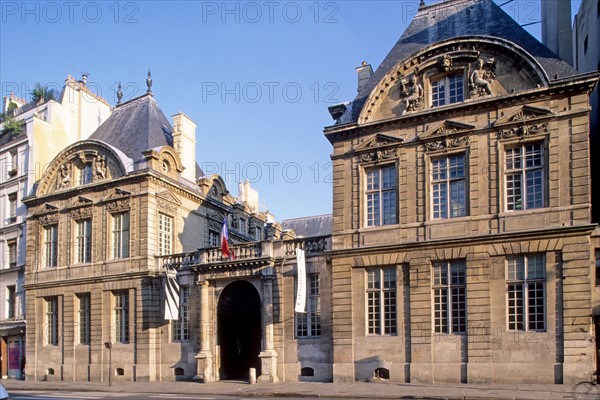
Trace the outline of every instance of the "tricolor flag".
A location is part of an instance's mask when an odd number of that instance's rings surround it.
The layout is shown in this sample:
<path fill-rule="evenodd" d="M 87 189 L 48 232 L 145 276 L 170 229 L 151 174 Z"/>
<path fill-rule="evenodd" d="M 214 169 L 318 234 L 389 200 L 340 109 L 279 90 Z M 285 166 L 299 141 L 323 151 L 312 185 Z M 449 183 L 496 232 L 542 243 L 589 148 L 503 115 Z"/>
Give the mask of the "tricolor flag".
<path fill-rule="evenodd" d="M 227 218 L 225 215 L 223 223 L 220 240 L 221 238 L 221 244 L 222 256 L 225 258 L 231 259 L 235 259 L 235 256 L 232 250 L 230 250 L 228 240 L 229 242 L 229 237 L 227 223 Z"/>
<path fill-rule="evenodd" d="M 179 284 L 177 278 L 177 273 L 173 270 L 169 270 L 168 267 L 165 271 L 164 290 L 164 320 L 179 320 Z"/>

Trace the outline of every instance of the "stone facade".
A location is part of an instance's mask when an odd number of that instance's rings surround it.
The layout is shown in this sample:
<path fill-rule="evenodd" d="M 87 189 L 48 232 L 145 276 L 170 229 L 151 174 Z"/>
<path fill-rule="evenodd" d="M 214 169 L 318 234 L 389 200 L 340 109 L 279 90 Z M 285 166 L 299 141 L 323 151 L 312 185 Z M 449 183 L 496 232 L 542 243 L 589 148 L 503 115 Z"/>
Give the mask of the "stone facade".
<path fill-rule="evenodd" d="M 477 28 L 467 24 L 498 11 L 490 1 L 454 1 L 421 7 L 414 20 L 378 71 L 365 83 L 359 72 L 359 94 L 353 103 L 330 108 L 337 124 L 324 130 L 333 147 L 332 159 L 334 164 L 332 257 L 333 379 L 338 382 L 382 378 L 403 382 L 503 382 L 572 383 L 589 380 L 595 370 L 596 347 L 590 316 L 592 308 L 591 243 L 589 128 L 589 95 L 597 82 L 598 74 L 578 75 L 565 64 L 559 70 L 538 57 L 541 52 L 515 45 L 511 40 L 525 40 L 512 30 L 504 37 L 475 36 Z M 454 38 L 452 32 L 462 23 L 472 36 Z M 414 37 L 430 40 L 415 50 Z M 511 25 L 499 15 L 497 23 Z"/>

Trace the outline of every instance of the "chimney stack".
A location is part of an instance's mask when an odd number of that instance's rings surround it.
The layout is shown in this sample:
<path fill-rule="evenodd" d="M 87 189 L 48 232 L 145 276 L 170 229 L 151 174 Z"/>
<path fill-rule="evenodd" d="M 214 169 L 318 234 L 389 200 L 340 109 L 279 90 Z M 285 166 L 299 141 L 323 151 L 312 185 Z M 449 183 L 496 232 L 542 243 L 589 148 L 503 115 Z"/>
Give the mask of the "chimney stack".
<path fill-rule="evenodd" d="M 186 179 L 192 182 L 195 182 L 196 164 L 196 138 L 195 134 L 197 125 L 188 117 L 180 111 L 177 115 L 172 116 L 173 122 L 173 145 L 180 158 L 185 169 L 184 170 L 181 175 Z"/>
<path fill-rule="evenodd" d="M 357 67 L 356 68 L 357 73 L 358 77 L 358 86 L 357 91 L 360 92 L 366 84 L 366 83 L 373 74 L 372 66 L 365 61 L 363 61 L 361 66 Z"/>

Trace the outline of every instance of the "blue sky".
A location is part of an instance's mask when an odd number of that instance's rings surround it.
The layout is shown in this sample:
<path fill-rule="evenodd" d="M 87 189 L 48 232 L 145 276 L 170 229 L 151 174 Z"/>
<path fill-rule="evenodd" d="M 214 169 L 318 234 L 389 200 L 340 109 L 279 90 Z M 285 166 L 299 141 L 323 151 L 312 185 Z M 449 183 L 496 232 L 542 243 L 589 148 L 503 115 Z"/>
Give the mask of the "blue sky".
<path fill-rule="evenodd" d="M 167 117 L 182 110 L 197 123 L 197 160 L 205 171 L 222 174 L 232 194 L 237 195 L 237 182 L 248 179 L 259 192 L 261 203 L 279 219 L 331 213 L 331 147 L 321 131 L 332 122 L 326 107 L 340 102 L 352 100 L 356 93 L 356 67 L 365 59 L 376 69 L 408 24 L 418 8 L 419 0 L 373 1 L 118 1 L 29 2 L 1 0 L 0 79 L 3 97 L 9 88 L 17 87 L 16 95 L 27 98 L 36 82 L 59 87 L 69 73 L 78 78 L 82 72 L 89 72 L 89 82 L 96 92 L 114 104 L 117 83 L 122 82 L 126 99 L 145 93 L 146 70 L 152 70 L 154 96 Z M 540 0 L 517 0 L 502 7 L 522 25 L 540 19 Z M 535 36 L 540 37 L 539 23 L 526 28 Z M 581 1 L 575 0 L 573 6 L 573 16 Z M 507 0 L 494 0 L 500 5 Z"/>

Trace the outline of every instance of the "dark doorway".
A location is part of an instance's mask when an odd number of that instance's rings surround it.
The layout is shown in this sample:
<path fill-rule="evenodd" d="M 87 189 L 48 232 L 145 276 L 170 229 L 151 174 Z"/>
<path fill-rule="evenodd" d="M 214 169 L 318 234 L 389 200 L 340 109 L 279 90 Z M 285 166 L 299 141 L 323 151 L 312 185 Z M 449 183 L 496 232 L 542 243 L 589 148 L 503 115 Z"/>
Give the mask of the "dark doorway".
<path fill-rule="evenodd" d="M 600 383 L 600 315 L 594 315 L 594 324 L 595 332 L 596 356 L 596 374 L 595 379 L 596 377 L 596 383 Z"/>
<path fill-rule="evenodd" d="M 249 368 L 256 368 L 258 377 L 260 373 L 260 365 L 259 354 L 261 350 L 261 303 L 259 295 L 253 285 L 246 281 L 235 281 L 225 287 L 219 299 L 217 312 L 218 334 L 218 342 L 220 346 L 220 353 L 221 363 L 219 372 L 221 379 L 237 379 L 244 380 L 248 379 Z"/>

